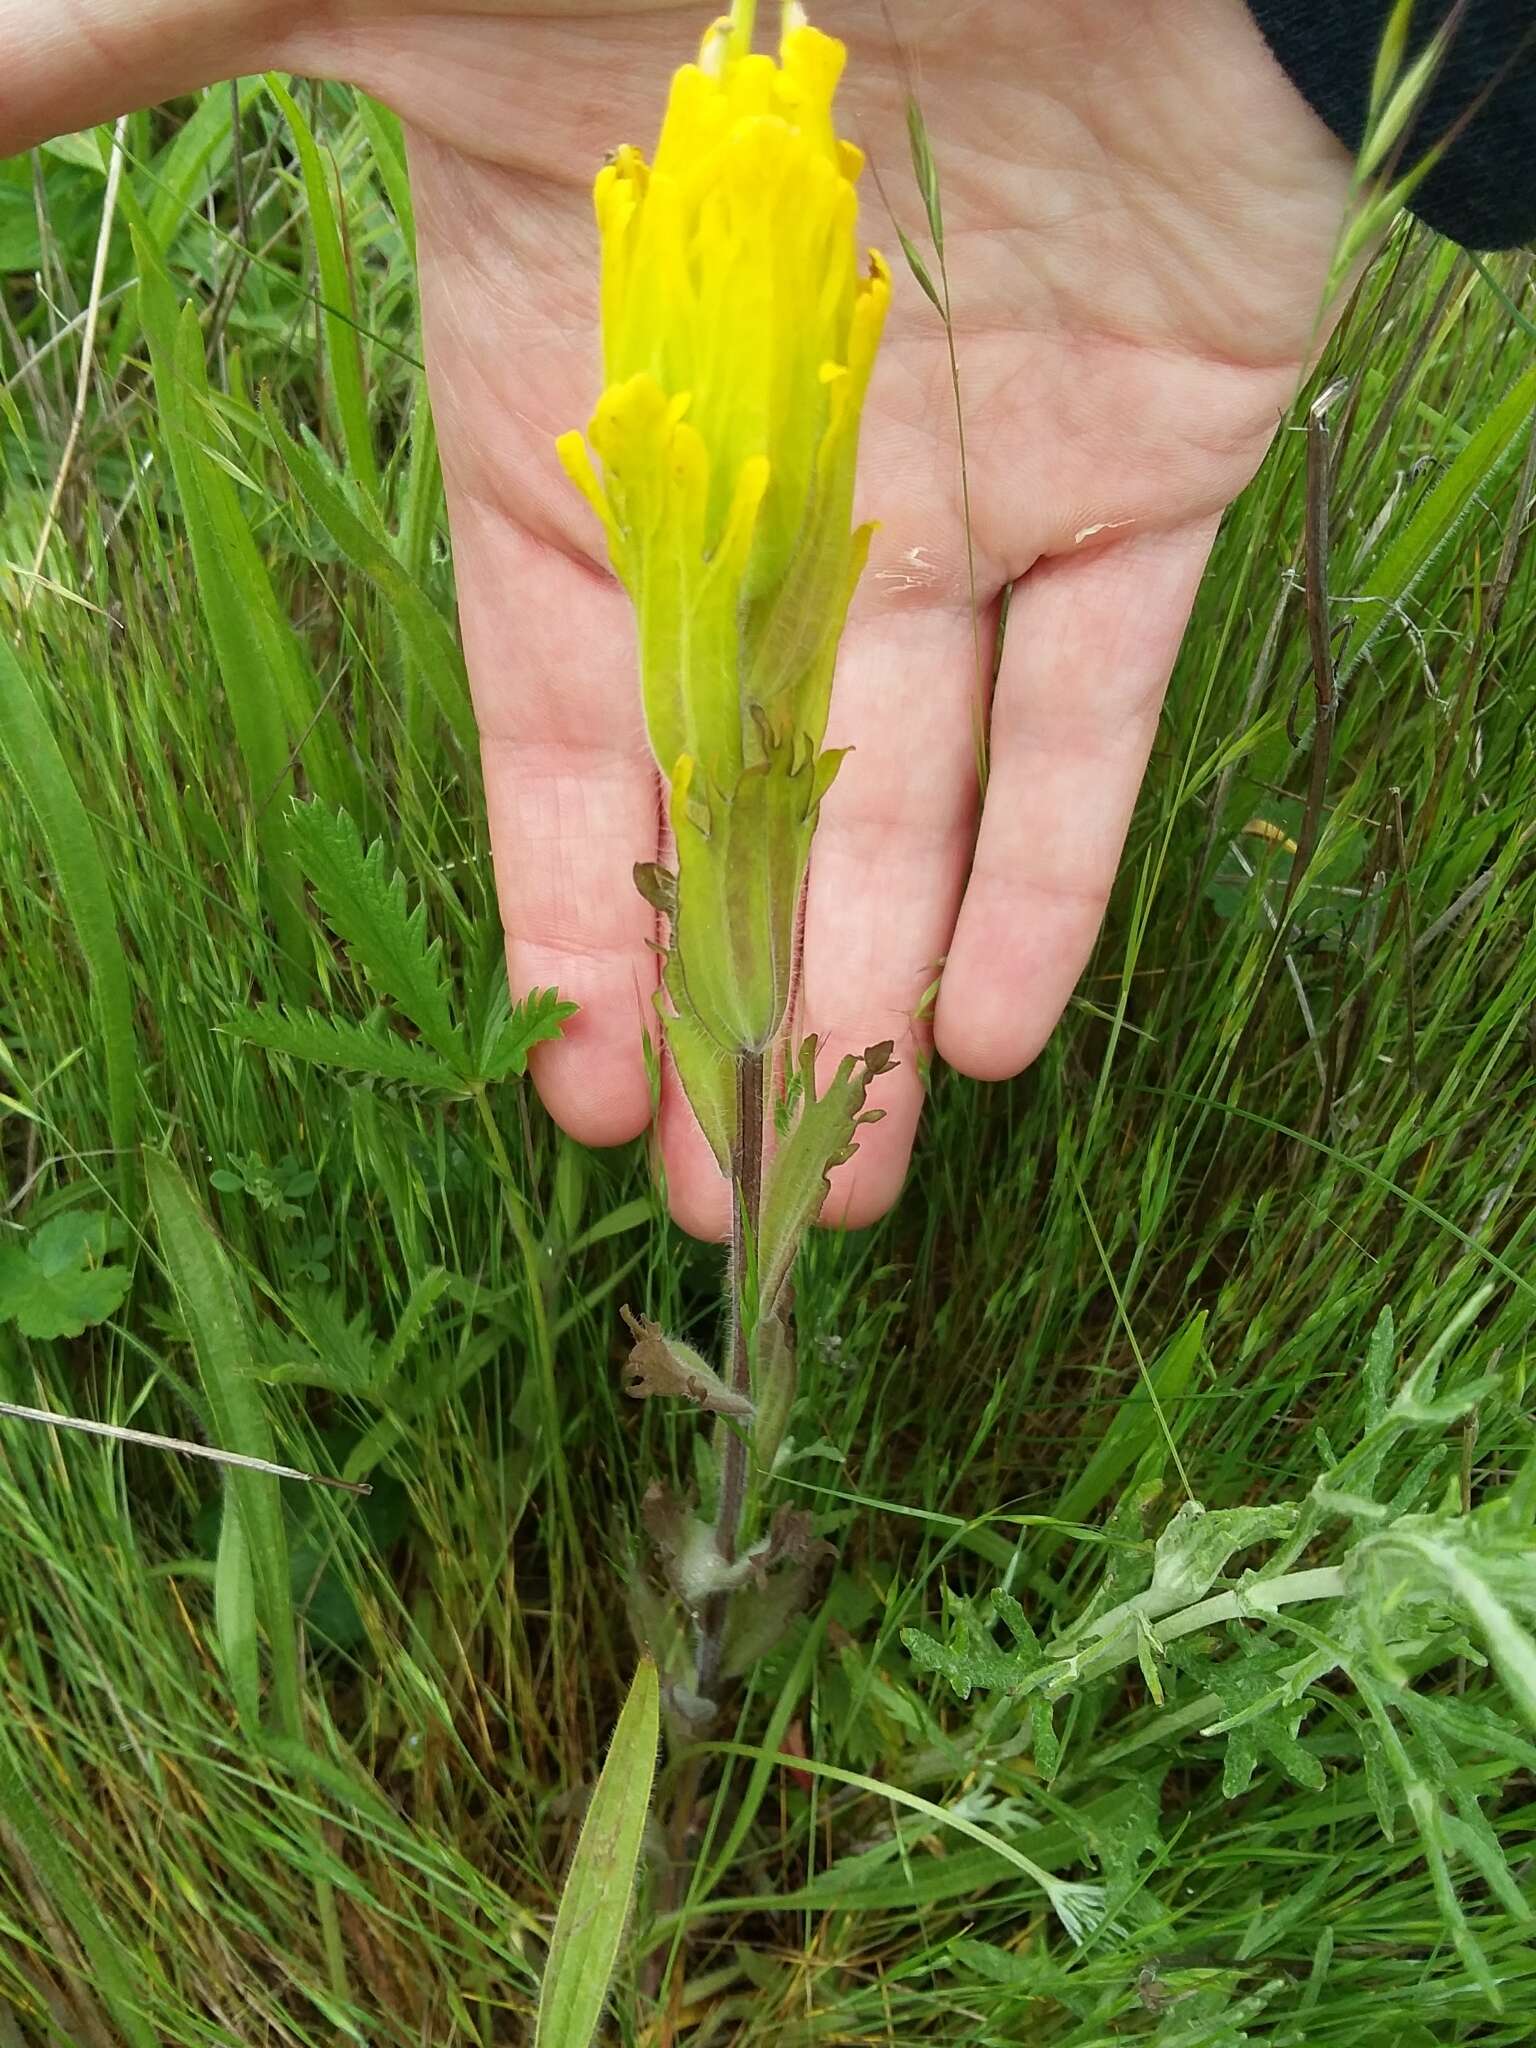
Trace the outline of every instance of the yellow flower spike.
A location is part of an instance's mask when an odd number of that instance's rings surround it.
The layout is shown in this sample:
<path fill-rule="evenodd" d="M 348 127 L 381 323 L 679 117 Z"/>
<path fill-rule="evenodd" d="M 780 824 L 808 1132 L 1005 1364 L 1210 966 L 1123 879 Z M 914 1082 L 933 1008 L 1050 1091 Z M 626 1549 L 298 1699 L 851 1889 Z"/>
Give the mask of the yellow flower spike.
<path fill-rule="evenodd" d="M 787 1003 L 790 944 L 824 772 L 819 761 L 838 637 L 869 538 L 850 529 L 859 420 L 890 291 L 890 273 L 877 254 L 863 268 L 855 237 L 861 152 L 837 136 L 832 107 L 846 57 L 841 43 L 811 27 L 798 4 L 785 6 L 777 60 L 751 50 L 754 0 L 738 0 L 674 76 L 652 163 L 627 145 L 598 173 L 593 196 L 602 249 L 601 312 L 605 388 L 582 446 L 562 436 L 560 460 L 604 523 L 611 557 L 635 604 L 647 732 L 680 814 L 678 986 L 723 1051 L 765 1046 Z M 730 967 L 723 982 L 706 963 L 710 945 Z"/>

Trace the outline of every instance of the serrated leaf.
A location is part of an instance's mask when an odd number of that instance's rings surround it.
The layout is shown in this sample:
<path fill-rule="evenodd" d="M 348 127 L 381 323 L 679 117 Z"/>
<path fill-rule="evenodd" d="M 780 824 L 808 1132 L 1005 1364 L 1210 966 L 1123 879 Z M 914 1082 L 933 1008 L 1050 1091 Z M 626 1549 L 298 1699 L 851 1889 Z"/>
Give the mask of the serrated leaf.
<path fill-rule="evenodd" d="M 967 1699 L 972 1691 L 1014 1693 L 1025 1687 L 1044 1661 L 1043 1652 L 1017 1600 L 999 1591 L 992 1595 L 993 1610 L 1004 1622 L 1017 1646 L 1010 1650 L 997 1645 L 988 1627 L 967 1601 L 951 1602 L 952 1636 L 946 1643 L 914 1628 L 903 1629 L 900 1640 L 919 1669 L 945 1678 L 960 1699 Z"/>
<path fill-rule="evenodd" d="M 272 1004 L 237 1010 L 224 1026 L 230 1033 L 248 1043 L 325 1067 L 368 1075 L 441 1092 L 462 1092 L 467 1084 L 455 1068 L 432 1052 L 393 1033 L 379 1018 L 362 1025 L 333 1018 L 314 1010 L 294 1011 Z"/>
<path fill-rule="evenodd" d="M 554 988 L 531 990 L 527 996 L 512 1005 L 499 1025 L 480 1065 L 479 1079 L 493 1084 L 526 1073 L 529 1054 L 538 1045 L 560 1039 L 565 1024 L 577 1011 L 577 1004 L 561 999 Z"/>
<path fill-rule="evenodd" d="M 0 1248 L 0 1321 L 13 1321 L 24 1336 L 39 1340 L 75 1337 L 114 1314 L 127 1294 L 131 1277 L 126 1267 L 100 1263 L 121 1235 L 105 1211 L 70 1210 L 40 1225 L 24 1244 L 12 1243 Z"/>
<path fill-rule="evenodd" d="M 287 820 L 289 838 L 326 918 L 374 989 L 395 1003 L 428 1043 L 459 1072 L 467 1072 L 467 1055 L 462 1034 L 454 1024 L 439 939 L 427 940 L 425 904 L 409 910 L 404 879 L 391 865 L 382 839 L 365 848 L 355 822 L 346 814 L 314 801 L 292 805 Z"/>
<path fill-rule="evenodd" d="M 1384 1306 L 1373 1328 L 1367 1347 L 1364 1374 L 1365 1411 L 1368 1424 L 1374 1425 L 1385 1419 L 1391 1403 L 1391 1386 L 1396 1355 L 1395 1323 L 1390 1306 Z"/>
<path fill-rule="evenodd" d="M 541 1989 L 535 2032 L 535 2048 L 590 2048 L 598 2029 L 628 1915 L 649 1805 L 659 1738 L 659 1683 L 655 1664 L 646 1659 L 635 1676 L 582 1828 L 573 1863 L 563 1888 Z"/>
<path fill-rule="evenodd" d="M 802 1239 L 820 1211 L 829 1186 L 828 1174 L 854 1152 L 858 1127 L 884 1114 L 864 1108 L 870 1082 L 893 1067 L 891 1041 L 870 1047 L 860 1056 L 846 1055 L 820 1097 L 816 1094 L 814 1070 L 819 1041 L 812 1035 L 802 1045 L 797 1064 L 801 1093 L 798 1116 L 768 1170 L 758 1241 L 759 1313 L 769 1314 L 790 1274 Z"/>

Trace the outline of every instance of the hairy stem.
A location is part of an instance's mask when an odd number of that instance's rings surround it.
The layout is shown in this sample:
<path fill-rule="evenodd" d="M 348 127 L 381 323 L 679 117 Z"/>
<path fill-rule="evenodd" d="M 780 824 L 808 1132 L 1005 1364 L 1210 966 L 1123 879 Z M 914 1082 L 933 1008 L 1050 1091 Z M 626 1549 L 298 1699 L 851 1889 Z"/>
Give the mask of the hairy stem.
<path fill-rule="evenodd" d="M 756 1247 L 761 1209 L 766 1065 L 763 1053 L 744 1053 L 737 1055 L 734 1128 L 732 1136 L 732 1211 L 728 1289 L 731 1335 L 731 1382 L 733 1390 L 751 1397 L 752 1357 L 758 1302 L 746 1299 L 749 1287 L 754 1286 Z M 722 1421 L 723 1454 L 714 1543 L 721 1558 L 728 1564 L 736 1558 L 747 1491 L 749 1434 Z M 730 1596 L 720 1592 L 707 1601 L 701 1617 L 697 1688 L 705 1699 L 711 1698 L 720 1673 Z"/>

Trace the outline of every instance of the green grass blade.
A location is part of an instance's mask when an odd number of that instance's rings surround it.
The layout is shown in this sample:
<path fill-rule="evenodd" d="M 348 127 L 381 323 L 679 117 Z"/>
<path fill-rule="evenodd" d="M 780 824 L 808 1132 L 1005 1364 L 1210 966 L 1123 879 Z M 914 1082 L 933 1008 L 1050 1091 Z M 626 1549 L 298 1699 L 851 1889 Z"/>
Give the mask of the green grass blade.
<path fill-rule="evenodd" d="M 627 1920 L 650 1799 L 659 1735 L 659 1686 L 656 1666 L 647 1658 L 636 1674 L 588 1811 L 560 1901 L 539 2002 L 534 2048 L 589 2048 L 596 2035 Z"/>
<path fill-rule="evenodd" d="M 463 748 L 472 753 L 476 743 L 476 730 L 462 655 L 452 628 L 399 558 L 381 526 L 353 511 L 338 480 L 326 474 L 324 462 L 317 453 L 287 433 L 269 400 L 262 405 L 262 417 L 270 438 L 304 500 L 350 565 L 378 589 L 410 658 L 415 661 L 443 717 Z"/>
<path fill-rule="evenodd" d="M 26 673 L 6 642 L 0 638 L 0 753 L 14 787 L 23 794 L 33 813 L 90 977 L 91 999 L 105 1081 L 110 1141 L 127 1171 L 135 1140 L 138 1097 L 136 1044 L 132 992 L 111 889 L 101 848 L 65 757 Z"/>
<path fill-rule="evenodd" d="M 415 246 L 415 219 L 401 122 L 394 112 L 360 90 L 356 95 L 356 109 L 369 143 L 381 181 L 398 221 L 408 249 L 414 256 Z"/>
<path fill-rule="evenodd" d="M 298 156 L 316 254 L 328 360 L 342 440 L 352 472 L 372 500 L 377 500 L 381 485 L 370 428 L 354 292 L 341 221 L 326 164 L 309 125 L 293 97 L 276 77 L 269 74 L 265 83 L 288 123 Z"/>
<path fill-rule="evenodd" d="M 163 1257 L 189 1335 L 217 1446 L 271 1462 L 275 1452 L 259 1386 L 250 1373 L 249 1325 L 223 1248 L 178 1168 L 163 1154 L 146 1155 L 146 1174 Z M 299 1734 L 299 1686 L 288 1550 L 277 1478 L 261 1473 L 230 1468 L 225 1474 L 226 1495 L 240 1514 L 260 1618 L 267 1632 L 278 1721 L 288 1734 Z"/>
<path fill-rule="evenodd" d="M 214 1578 L 215 1621 L 226 1674 L 242 1727 L 255 1732 L 260 1726 L 260 1672 L 255 1583 L 243 1521 L 230 1493 L 226 1493 Z"/>
<path fill-rule="evenodd" d="M 231 152 L 232 100 L 229 86 L 220 84 L 203 91 L 194 110 L 164 149 L 150 173 L 141 173 L 134 181 L 143 188 L 146 226 L 157 247 L 168 254 L 184 224 L 199 217 L 199 201 Z M 248 77 L 238 82 L 239 105 L 243 113 L 259 95 L 260 81 Z"/>
<path fill-rule="evenodd" d="M 1117 1409 L 1105 1435 L 1077 1477 L 1064 1488 L 1052 1513 L 1062 1521 L 1082 1522 L 1098 1508 L 1148 1449 L 1164 1439 L 1162 1418 L 1173 1408 L 1189 1383 L 1202 1352 L 1208 1312 L 1199 1310 L 1177 1333 Z"/>
<path fill-rule="evenodd" d="M 1506 460 L 1512 456 L 1536 404 L 1536 366 L 1532 365 L 1469 438 L 1403 527 L 1395 534 L 1365 582 L 1349 599 L 1353 620 L 1337 665 L 1338 682 L 1345 682 L 1388 620 L 1403 603 L 1472 510 L 1481 493 Z"/>
<path fill-rule="evenodd" d="M 8 1736 L 0 1739 L 0 1815 L 18 1840 L 51 1901 L 83 1949 L 92 1973 L 88 1994 L 106 2008 L 130 2048 L 156 2048 L 155 2036 L 133 1996 L 134 1970 L 96 1902 L 86 1895 L 70 1866 L 50 1818 L 37 1804 L 14 1760 Z M 55 1967 L 67 1968 L 62 1957 L 55 1957 Z"/>
<path fill-rule="evenodd" d="M 276 615 L 275 599 L 248 529 L 243 526 L 230 477 L 207 457 L 191 423 L 191 393 L 203 388 L 200 334 L 181 323 L 168 274 L 152 244 L 136 234 L 142 320 L 148 344 L 163 437 L 177 485 L 200 598 L 231 713 L 264 862 L 263 890 L 284 950 L 295 963 L 309 960 L 309 944 L 296 868 L 272 806 L 293 787 L 289 724 L 305 727 L 304 700 L 308 695 L 300 656 L 281 645 L 287 622 Z"/>

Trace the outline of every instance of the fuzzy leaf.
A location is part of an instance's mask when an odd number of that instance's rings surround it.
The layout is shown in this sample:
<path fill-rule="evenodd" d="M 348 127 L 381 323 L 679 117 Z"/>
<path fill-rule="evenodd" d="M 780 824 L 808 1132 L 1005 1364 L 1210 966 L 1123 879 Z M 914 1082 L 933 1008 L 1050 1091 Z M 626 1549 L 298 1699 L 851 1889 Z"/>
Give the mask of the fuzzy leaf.
<path fill-rule="evenodd" d="M 755 1413 L 751 1399 L 731 1388 L 693 1348 L 665 1335 L 658 1324 L 648 1318 L 635 1316 L 626 1305 L 620 1312 L 635 1341 L 623 1368 L 624 1391 L 633 1399 L 673 1397 L 685 1399 L 706 1412 L 751 1422 Z"/>
<path fill-rule="evenodd" d="M 815 1091 L 815 1061 L 819 1043 L 813 1035 L 803 1043 L 798 1060 L 798 1077 L 802 1091 L 798 1117 L 770 1166 L 767 1177 L 758 1244 L 760 1314 L 770 1312 L 793 1267 L 801 1241 L 818 1214 L 828 1191 L 830 1170 L 853 1155 L 858 1126 L 878 1119 L 884 1112 L 864 1109 L 870 1081 L 894 1067 L 891 1040 L 868 1048 L 861 1057 L 846 1055 L 820 1098 Z"/>
<path fill-rule="evenodd" d="M 641 1664 L 625 1704 L 583 1825 L 572 1865 L 563 1888 L 542 1985 L 535 2031 L 535 2048 L 589 2048 L 596 2037 L 629 1912 L 649 1807 L 659 1739 L 659 1684 L 656 1666 L 648 1659 Z"/>

